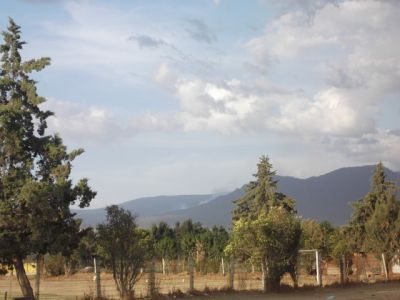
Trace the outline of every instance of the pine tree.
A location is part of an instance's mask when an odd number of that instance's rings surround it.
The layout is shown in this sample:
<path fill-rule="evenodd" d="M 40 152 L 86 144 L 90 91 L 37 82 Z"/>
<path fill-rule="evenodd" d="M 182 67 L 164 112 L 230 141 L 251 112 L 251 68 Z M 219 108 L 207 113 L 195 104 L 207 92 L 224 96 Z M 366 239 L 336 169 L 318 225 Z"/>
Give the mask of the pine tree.
<path fill-rule="evenodd" d="M 88 206 L 95 193 L 87 186 L 87 179 L 81 180 L 74 186 L 69 178 L 73 159 L 82 153 L 81 149 L 68 153 L 59 136 L 45 135 L 47 124 L 46 120 L 53 112 L 41 110 L 40 105 L 46 100 L 37 94 L 36 82 L 28 76 L 32 71 L 40 71 L 51 63 L 49 58 L 34 59 L 23 62 L 19 53 L 25 43 L 21 41 L 20 27 L 10 18 L 8 29 L 3 35 L 4 44 L 0 46 L 1 59 L 0 78 L 0 262 L 14 267 L 24 296 L 34 300 L 33 292 L 25 272 L 23 261 L 30 254 L 42 255 L 48 252 L 59 252 L 65 248 L 72 248 L 79 243 L 79 224 L 70 211 L 70 205 L 78 201 L 81 207 Z"/>
<path fill-rule="evenodd" d="M 369 193 L 362 199 L 357 201 L 353 206 L 354 212 L 350 221 L 350 228 L 357 245 L 356 250 L 362 252 L 373 252 L 380 257 L 384 254 L 387 269 L 390 262 L 397 253 L 400 246 L 400 204 L 397 198 L 397 188 L 394 183 L 387 181 L 382 163 L 379 163 L 375 169 L 371 181 L 371 187 Z"/>
<path fill-rule="evenodd" d="M 256 179 L 255 181 L 251 181 L 246 187 L 246 194 L 241 198 L 235 201 L 236 206 L 233 212 L 233 219 L 237 220 L 240 218 L 252 218 L 263 212 L 268 212 L 273 207 L 278 206 L 282 206 L 289 211 L 294 211 L 294 201 L 282 193 L 277 192 L 277 181 L 275 180 L 276 172 L 272 169 L 272 165 L 269 161 L 268 156 L 261 156 L 257 165 L 257 173 L 253 175 Z"/>
<path fill-rule="evenodd" d="M 274 178 L 276 174 L 271 165 L 267 156 L 262 156 L 257 166 L 256 180 L 251 182 L 247 186 L 247 193 L 240 199 L 235 201 L 236 207 L 233 213 L 233 226 L 231 240 L 226 249 L 227 254 L 234 255 L 242 260 L 248 260 L 259 263 L 263 270 L 264 291 L 270 289 L 274 290 L 279 289 L 280 281 L 284 273 L 289 272 L 291 275 L 295 285 L 297 285 L 296 273 L 297 257 L 298 248 L 300 244 L 301 229 L 299 220 L 295 217 L 294 201 L 281 193 L 277 192 L 277 182 Z"/>

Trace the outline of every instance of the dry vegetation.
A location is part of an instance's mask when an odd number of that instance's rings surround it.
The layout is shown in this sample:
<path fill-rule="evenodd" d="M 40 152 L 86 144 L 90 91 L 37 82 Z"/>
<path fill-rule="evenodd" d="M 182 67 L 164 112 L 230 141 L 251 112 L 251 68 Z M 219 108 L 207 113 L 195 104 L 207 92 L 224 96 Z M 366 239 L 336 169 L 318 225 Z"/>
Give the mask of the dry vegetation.
<path fill-rule="evenodd" d="M 188 296 L 182 295 L 188 291 L 188 275 L 184 273 L 167 275 L 157 274 L 156 279 L 156 286 L 159 292 L 164 295 L 170 294 L 180 298 L 185 297 L 192 299 L 202 298 L 211 299 L 264 299 L 265 295 L 260 294 L 261 288 L 261 274 L 241 273 L 235 275 L 235 292 L 228 291 L 228 277 L 220 275 L 195 275 L 195 289 L 203 292 Z M 304 288 L 296 291 L 284 287 L 291 284 L 289 276 L 285 276 L 283 282 L 284 286 L 281 294 L 268 294 L 268 299 L 391 299 L 400 299 L 400 282 L 369 284 L 353 284 L 342 287 L 336 286 L 337 276 L 324 276 L 324 284 L 331 285 L 319 290 L 313 287 L 315 283 L 315 276 L 300 276 L 300 284 Z M 94 287 L 93 275 L 80 273 L 70 276 L 48 277 L 41 279 L 41 299 L 47 300 L 54 299 L 76 299 L 81 298 L 85 295 L 93 295 Z M 8 292 L 8 298 L 21 295 L 20 288 L 14 276 L 1 276 L 0 281 L 0 297 L 4 298 L 4 293 Z M 111 274 L 102 274 L 102 293 L 108 298 L 119 299 Z M 140 298 L 147 295 L 147 278 L 143 275 L 136 288 L 135 295 Z M 384 279 L 378 276 L 371 278 L 371 282 Z M 337 298 L 326 298 L 333 294 Z M 35 278 L 31 277 L 32 283 Z"/>

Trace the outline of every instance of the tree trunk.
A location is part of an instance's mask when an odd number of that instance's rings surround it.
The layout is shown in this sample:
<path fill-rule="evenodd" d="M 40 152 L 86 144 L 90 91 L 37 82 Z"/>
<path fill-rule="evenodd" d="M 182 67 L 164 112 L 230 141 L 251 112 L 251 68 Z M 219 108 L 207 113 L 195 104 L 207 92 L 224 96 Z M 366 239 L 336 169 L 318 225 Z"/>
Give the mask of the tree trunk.
<path fill-rule="evenodd" d="M 261 264 L 262 276 L 262 284 L 263 292 L 267 292 L 268 290 L 267 277 L 266 264 L 264 263 Z"/>
<path fill-rule="evenodd" d="M 280 282 L 281 278 L 280 277 L 268 276 L 267 275 L 266 282 L 266 291 L 269 291 L 276 292 L 280 290 Z"/>
<path fill-rule="evenodd" d="M 298 287 L 298 276 L 297 271 L 298 270 L 294 269 L 290 271 L 290 275 L 293 282 L 293 286 L 296 290 Z"/>
<path fill-rule="evenodd" d="M 261 265 L 262 269 L 263 290 L 263 292 L 267 292 L 270 291 L 275 292 L 279 291 L 280 287 L 281 276 L 274 276 L 271 271 L 272 270 L 268 267 L 268 263 L 267 260 L 264 260 Z"/>
<path fill-rule="evenodd" d="M 344 255 L 342 255 L 339 259 L 340 278 L 340 284 L 344 284 L 345 282 L 345 264 Z"/>
<path fill-rule="evenodd" d="M 24 267 L 22 258 L 18 258 L 14 260 L 14 265 L 16 272 L 17 277 L 23 296 L 30 299 L 35 300 L 33 290 L 30 284 L 29 280 L 27 276 Z"/>
<path fill-rule="evenodd" d="M 72 275 L 72 267 L 73 269 L 72 263 L 72 259 L 69 257 L 65 256 L 64 259 L 64 271 L 65 275 L 69 276 Z"/>
<path fill-rule="evenodd" d="M 35 299 L 37 300 L 39 299 L 40 291 L 40 281 L 41 273 L 42 257 L 39 253 L 36 257 L 36 268 L 35 285 Z"/>

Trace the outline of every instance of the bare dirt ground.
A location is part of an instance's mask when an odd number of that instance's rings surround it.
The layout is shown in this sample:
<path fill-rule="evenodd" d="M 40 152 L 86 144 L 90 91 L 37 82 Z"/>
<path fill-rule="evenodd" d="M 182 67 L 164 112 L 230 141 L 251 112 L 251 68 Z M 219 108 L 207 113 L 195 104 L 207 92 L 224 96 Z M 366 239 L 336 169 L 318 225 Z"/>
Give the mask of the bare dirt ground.
<path fill-rule="evenodd" d="M 344 287 L 331 287 L 317 288 L 310 290 L 301 290 L 277 293 L 270 293 L 264 294 L 252 292 L 240 292 L 215 295 L 192 296 L 181 299 L 202 300 L 208 299 L 223 300 L 304 300 L 382 300 L 400 300 L 400 282 L 391 282 L 389 283 L 361 284 Z"/>
<path fill-rule="evenodd" d="M 361 284 L 339 287 L 310 288 L 302 289 L 295 291 L 291 290 L 277 294 L 263 294 L 257 291 L 249 292 L 243 290 L 259 290 L 261 287 L 260 276 L 257 274 L 238 274 L 235 278 L 235 289 L 240 291 L 233 293 L 225 293 L 221 292 L 213 293 L 206 293 L 202 296 L 189 296 L 180 299 L 216 299 L 223 300 L 234 299 L 255 300 L 259 299 L 286 300 L 298 299 L 302 300 L 311 299 L 323 299 L 332 300 L 341 299 L 356 300 L 367 299 L 400 300 L 400 281 L 395 281 L 387 283 L 365 284 Z M 93 278 L 93 274 L 76 274 L 72 276 L 46 277 L 41 280 L 41 300 L 74 300 L 82 298 L 85 294 L 92 296 L 95 288 Z M 175 291 L 187 292 L 189 284 L 187 273 L 165 275 L 157 274 L 156 279 L 156 286 L 161 293 L 166 294 Z M 216 274 L 214 275 L 195 275 L 195 289 L 201 291 L 205 289 L 214 290 L 226 288 L 228 284 L 228 277 Z M 3 298 L 6 291 L 9 299 L 21 295 L 20 289 L 15 277 L 7 276 L 0 276 L 0 299 Z M 102 294 L 110 298 L 119 299 L 114 283 L 110 274 L 102 274 Z M 134 294 L 138 297 L 146 296 L 147 292 L 147 284 L 145 275 L 138 283 Z M 315 283 L 315 279 L 311 276 L 303 279 L 300 283 L 308 285 Z M 325 284 L 332 284 L 334 281 L 325 276 Z M 32 286 L 34 286 L 34 280 L 32 276 L 31 281 Z M 287 279 L 283 279 L 285 283 L 290 283 Z"/>

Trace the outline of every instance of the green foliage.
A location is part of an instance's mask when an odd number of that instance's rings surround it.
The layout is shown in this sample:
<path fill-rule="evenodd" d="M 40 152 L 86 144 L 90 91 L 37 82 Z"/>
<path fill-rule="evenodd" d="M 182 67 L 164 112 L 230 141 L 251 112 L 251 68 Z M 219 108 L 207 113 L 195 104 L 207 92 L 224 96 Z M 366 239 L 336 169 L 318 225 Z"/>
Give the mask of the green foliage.
<path fill-rule="evenodd" d="M 274 178 L 276 172 L 272 170 L 272 166 L 267 156 L 261 156 L 257 168 L 257 173 L 253 176 L 257 179 L 246 185 L 246 194 L 241 198 L 235 201 L 236 206 L 233 212 L 233 219 L 236 220 L 243 218 L 252 219 L 260 213 L 263 212 L 268 212 L 271 207 L 278 206 L 283 206 L 286 210 L 294 212 L 295 201 L 281 193 L 277 192 L 277 182 Z"/>
<path fill-rule="evenodd" d="M 206 230 L 201 234 L 200 239 L 202 254 L 204 258 L 199 266 L 199 270 L 203 273 L 212 272 L 217 273 L 219 270 L 221 260 L 224 256 L 224 250 L 229 240 L 229 234 L 224 227 L 220 226 L 214 226 L 211 228 Z"/>
<path fill-rule="evenodd" d="M 114 205 L 106 208 L 107 214 L 107 222 L 97 226 L 98 238 L 98 243 L 100 247 L 100 253 L 106 265 L 112 269 L 114 280 L 121 298 L 128 298 L 133 296 L 134 288 L 136 283 L 140 278 L 140 269 L 143 267 L 148 245 L 147 241 L 149 240 L 148 235 L 145 231 L 138 229 L 134 218 L 129 211 Z"/>
<path fill-rule="evenodd" d="M 228 255 L 235 255 L 244 258 L 249 258 L 260 263 L 264 267 L 266 279 L 267 284 L 264 288 L 275 290 L 279 288 L 279 284 L 282 277 L 286 272 L 291 272 L 294 265 L 296 265 L 301 232 L 300 222 L 294 215 L 282 207 L 276 206 L 270 208 L 269 213 L 261 212 L 255 220 L 240 219 L 234 223 L 230 242 L 226 249 Z"/>
<path fill-rule="evenodd" d="M 367 248 L 379 255 L 379 253 L 384 253 L 389 261 L 397 255 L 400 245 L 400 205 L 396 198 L 396 193 L 393 186 L 393 190 L 381 191 L 381 196 L 379 197 L 374 210 L 370 217 L 365 224 L 366 234 L 365 243 Z"/>
<path fill-rule="evenodd" d="M 4 43 L 0 47 L 1 60 L 0 77 L 0 263 L 14 264 L 17 273 L 24 279 L 20 281 L 24 296 L 33 297 L 33 293 L 21 261 L 29 254 L 39 254 L 63 252 L 67 256 L 78 245 L 80 236 L 79 222 L 74 219 L 74 215 L 70 211 L 70 205 L 77 202 L 80 207 L 87 207 L 96 193 L 87 186 L 87 179 L 83 179 L 74 185 L 69 177 L 73 159 L 83 151 L 78 149 L 69 153 L 58 135 L 46 135 L 47 119 L 53 113 L 49 111 L 43 111 L 39 105 L 46 100 L 37 94 L 36 83 L 29 75 L 34 71 L 40 71 L 51 63 L 49 58 L 35 59 L 23 62 L 19 53 L 25 43 L 21 40 L 19 27 L 11 18 L 7 31 L 3 32 Z"/>
<path fill-rule="evenodd" d="M 394 183 L 387 181 L 382 163 L 379 163 L 376 167 L 371 182 L 371 188 L 369 193 L 362 199 L 357 201 L 353 204 L 354 210 L 352 217 L 349 223 L 349 228 L 355 241 L 354 251 L 366 252 L 370 251 L 374 252 L 379 256 L 384 253 L 387 260 L 387 265 L 394 257 L 400 246 L 400 204 L 396 197 L 397 188 Z"/>
<path fill-rule="evenodd" d="M 333 226 L 329 222 L 325 222 L 319 223 L 314 220 L 307 220 L 301 220 L 301 248 L 310 250 L 312 249 L 319 250 L 323 259 L 329 257 L 331 252 L 331 245 L 330 240 L 334 230 Z M 314 255 L 302 255 L 302 263 L 308 273 L 311 274 L 315 263 L 315 259 Z"/>
<path fill-rule="evenodd" d="M 157 225 L 153 225 L 151 228 L 151 234 L 154 241 L 154 249 L 155 253 L 158 258 L 172 258 L 176 255 L 177 251 L 177 244 L 174 229 L 170 228 L 168 224 L 164 222 L 161 222 Z"/>
<path fill-rule="evenodd" d="M 376 167 L 371 180 L 371 187 L 369 192 L 364 198 L 353 203 L 354 212 L 347 228 L 342 234 L 350 237 L 352 242 L 349 241 L 340 243 L 344 248 L 349 248 L 354 251 L 363 252 L 374 252 L 379 259 L 383 253 L 386 261 L 386 268 L 389 269 L 390 263 L 395 257 L 400 246 L 400 204 L 396 197 L 397 191 L 395 184 L 386 180 L 383 163 L 379 163 Z"/>
<path fill-rule="evenodd" d="M 357 246 L 355 243 L 353 236 L 353 232 L 349 226 L 344 226 L 336 229 L 330 237 L 331 250 L 330 253 L 333 258 L 339 259 L 343 256 L 349 259 L 355 251 L 356 253 Z"/>
<path fill-rule="evenodd" d="M 74 252 L 74 256 L 79 262 L 79 266 L 82 267 L 91 266 L 93 263 L 93 258 L 97 256 L 98 252 L 95 232 L 94 232 L 92 228 L 87 228 L 86 233 L 81 239 L 78 246 L 75 250 Z"/>
<path fill-rule="evenodd" d="M 190 218 L 182 223 L 177 223 L 174 229 L 175 235 L 179 241 L 179 252 L 185 257 L 194 256 L 196 252 L 197 248 L 199 244 L 201 234 L 204 232 L 204 229 L 200 223 L 198 222 L 193 223 L 193 222 Z"/>
<path fill-rule="evenodd" d="M 320 251 L 323 258 L 329 257 L 331 252 L 331 242 L 330 244 L 331 236 L 335 230 L 333 226 L 328 222 L 326 221 L 319 223 L 314 220 L 301 220 L 302 237 L 301 240 L 301 249 L 315 249 Z"/>
<path fill-rule="evenodd" d="M 293 279 L 297 262 L 297 255 L 300 242 L 301 231 L 300 222 L 295 216 L 294 201 L 281 193 L 277 193 L 277 183 L 274 179 L 275 174 L 267 156 L 262 156 L 257 166 L 258 170 L 255 176 L 256 180 L 248 184 L 246 195 L 235 202 L 237 206 L 233 213 L 233 228 L 230 242 L 224 251 L 229 255 L 233 255 L 242 260 L 249 260 L 253 262 L 257 262 L 263 267 L 264 273 L 264 290 L 270 289 L 274 290 L 279 288 L 280 280 L 285 272 L 291 272 Z"/>
<path fill-rule="evenodd" d="M 45 265 L 46 273 L 51 276 L 57 276 L 64 275 L 65 273 L 65 268 L 64 263 L 65 265 L 65 260 L 63 256 L 59 254 L 54 254 L 56 255 L 46 255 L 45 258 Z"/>
<path fill-rule="evenodd" d="M 201 236 L 200 239 L 203 245 L 205 252 L 205 256 L 209 258 L 215 258 L 220 259 L 224 254 L 224 250 L 229 240 L 229 234 L 224 227 L 220 226 L 214 226 L 210 229 L 206 229 Z"/>

